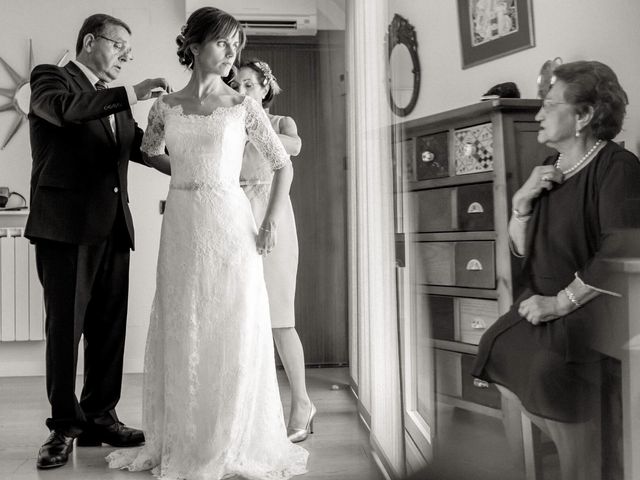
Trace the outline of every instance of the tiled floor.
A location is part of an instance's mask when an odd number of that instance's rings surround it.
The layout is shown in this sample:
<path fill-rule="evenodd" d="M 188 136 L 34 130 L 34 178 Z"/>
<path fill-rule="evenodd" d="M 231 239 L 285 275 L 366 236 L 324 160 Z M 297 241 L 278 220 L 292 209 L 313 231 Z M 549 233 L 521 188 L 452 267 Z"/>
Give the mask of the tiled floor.
<path fill-rule="evenodd" d="M 109 447 L 82 448 L 76 449 L 70 462 L 64 467 L 47 471 L 38 471 L 35 467 L 35 460 L 38 448 L 48 435 L 43 422 L 49 410 L 46 398 L 44 381 L 42 377 L 0 378 L 0 480 L 129 480 L 153 478 L 147 472 L 134 473 L 109 470 L 103 458 L 113 449 Z M 308 369 L 307 376 L 310 394 L 319 411 L 314 423 L 315 433 L 302 445 L 310 451 L 308 467 L 309 473 L 300 478 L 306 480 L 330 479 L 335 480 L 383 480 L 370 454 L 368 435 L 359 420 L 354 399 L 348 387 L 348 370 L 344 368 Z M 122 398 L 118 407 L 118 414 L 125 423 L 134 426 L 141 425 L 141 375 L 125 375 Z M 285 411 L 288 412 L 289 391 L 283 371 L 278 371 Z M 331 389 L 334 384 L 338 389 Z"/>

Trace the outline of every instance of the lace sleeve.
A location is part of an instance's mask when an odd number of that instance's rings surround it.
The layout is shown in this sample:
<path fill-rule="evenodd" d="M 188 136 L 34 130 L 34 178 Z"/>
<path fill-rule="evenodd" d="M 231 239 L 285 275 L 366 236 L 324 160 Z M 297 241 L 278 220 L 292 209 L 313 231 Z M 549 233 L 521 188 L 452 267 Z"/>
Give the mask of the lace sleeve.
<path fill-rule="evenodd" d="M 165 153 L 164 113 L 162 110 L 162 97 L 159 97 L 155 102 L 151 108 L 148 117 L 148 123 L 142 140 L 141 149 L 142 151 L 151 157 L 163 154 Z"/>
<path fill-rule="evenodd" d="M 246 122 L 246 128 L 249 139 L 263 157 L 269 164 L 273 170 L 277 170 L 291 163 L 291 162 L 281 142 L 273 128 L 262 106 L 255 100 L 247 96 L 245 102 L 247 111 Z"/>

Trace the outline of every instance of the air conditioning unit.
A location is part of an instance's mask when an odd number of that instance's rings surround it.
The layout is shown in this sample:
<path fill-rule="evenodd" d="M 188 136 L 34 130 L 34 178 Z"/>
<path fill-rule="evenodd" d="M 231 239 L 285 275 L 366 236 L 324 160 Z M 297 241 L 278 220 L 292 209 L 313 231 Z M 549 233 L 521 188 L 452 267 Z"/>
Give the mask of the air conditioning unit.
<path fill-rule="evenodd" d="M 315 35 L 317 31 L 317 0 L 199 0 L 185 0 L 186 17 L 199 8 L 206 6 L 213 6 L 221 9 L 232 15 L 240 21 L 244 27 L 247 35 Z"/>

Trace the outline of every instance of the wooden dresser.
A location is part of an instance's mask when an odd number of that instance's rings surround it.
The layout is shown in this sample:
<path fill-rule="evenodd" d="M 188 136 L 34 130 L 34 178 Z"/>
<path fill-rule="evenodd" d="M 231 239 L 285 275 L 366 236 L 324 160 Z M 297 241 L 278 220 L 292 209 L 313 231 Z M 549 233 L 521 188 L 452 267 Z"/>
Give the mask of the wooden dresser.
<path fill-rule="evenodd" d="M 421 331 L 430 328 L 429 343 L 434 347 L 435 389 L 438 400 L 457 406 L 496 416 L 500 415 L 500 395 L 494 387 L 471 377 L 470 372 L 480 337 L 493 322 L 510 307 L 518 287 L 519 261 L 510 254 L 507 230 L 513 192 L 526 180 L 532 168 L 553 152 L 537 142 L 538 123 L 533 119 L 540 106 L 540 100 L 497 99 L 402 123 L 394 127 L 394 145 L 396 172 L 402 172 L 404 196 L 396 196 L 396 232 L 399 251 L 406 252 L 407 266 L 414 284 L 416 305 L 403 310 L 413 312 L 409 320 L 412 330 Z"/>

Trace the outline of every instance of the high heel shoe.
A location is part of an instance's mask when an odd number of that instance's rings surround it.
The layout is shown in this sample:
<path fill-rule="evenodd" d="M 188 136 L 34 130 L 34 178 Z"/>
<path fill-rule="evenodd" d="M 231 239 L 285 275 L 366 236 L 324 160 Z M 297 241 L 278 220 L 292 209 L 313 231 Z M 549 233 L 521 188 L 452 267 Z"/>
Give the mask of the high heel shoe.
<path fill-rule="evenodd" d="M 313 421 L 315 416 L 317 412 L 315 405 L 311 404 L 310 414 L 305 428 L 302 429 L 289 427 L 287 429 L 288 438 L 292 443 L 296 443 L 301 442 L 307 439 L 308 435 L 313 433 Z"/>

